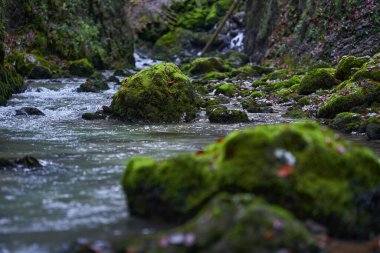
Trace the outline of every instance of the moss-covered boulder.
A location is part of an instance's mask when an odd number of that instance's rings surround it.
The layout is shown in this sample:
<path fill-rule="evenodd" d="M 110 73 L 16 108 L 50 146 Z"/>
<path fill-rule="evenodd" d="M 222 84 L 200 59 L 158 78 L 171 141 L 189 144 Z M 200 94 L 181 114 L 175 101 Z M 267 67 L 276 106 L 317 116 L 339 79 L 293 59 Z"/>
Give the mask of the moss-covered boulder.
<path fill-rule="evenodd" d="M 205 188 L 196 188 L 186 191 L 181 191 L 172 201 L 182 201 L 192 196 L 195 192 L 202 191 L 202 195 L 205 200 L 217 191 L 225 190 L 235 192 L 240 191 L 251 192 L 266 199 L 270 202 L 280 205 L 292 211 L 296 216 L 304 219 L 310 218 L 331 228 L 332 233 L 345 236 L 353 235 L 366 236 L 372 233 L 380 233 L 380 223 L 374 223 L 380 210 L 371 194 L 380 186 L 380 161 L 370 150 L 347 142 L 332 131 L 311 122 L 289 124 L 281 125 L 261 126 L 232 133 L 222 140 L 208 146 L 204 150 L 186 157 L 187 164 L 198 164 L 189 169 L 185 166 L 175 166 L 170 173 L 160 173 L 161 179 L 151 179 L 150 175 L 159 171 L 155 166 L 145 166 L 144 170 L 136 169 L 131 163 L 127 166 L 123 183 L 128 198 L 140 198 L 139 206 L 133 206 L 134 210 L 156 210 L 154 202 L 147 198 L 152 195 L 159 189 L 170 187 L 170 180 L 197 168 L 202 164 L 202 170 L 208 170 L 213 176 L 212 191 L 209 185 Z M 135 191 L 128 190 L 129 185 L 143 185 L 146 189 L 142 195 L 141 190 Z M 176 163 L 173 158 L 158 164 Z M 189 176 L 182 180 L 183 184 L 194 177 Z M 178 204 L 172 212 L 181 212 Z M 150 165 L 156 163 L 148 159 Z M 141 172 L 141 176 L 132 176 Z"/>
<path fill-rule="evenodd" d="M 375 55 L 368 61 L 354 74 L 353 78 L 356 80 L 370 79 L 375 81 L 380 82 L 380 53 L 379 53 Z"/>
<path fill-rule="evenodd" d="M 380 102 L 380 83 L 375 81 L 369 80 L 362 80 L 360 81 L 347 81 L 339 85 L 337 88 L 324 104 L 319 109 L 317 113 L 317 117 L 326 118 L 334 118 L 338 114 L 342 112 L 346 112 L 350 111 L 350 109 L 358 106 L 369 105 L 374 102 Z"/>
<path fill-rule="evenodd" d="M 144 237 L 127 243 L 126 247 L 128 252 L 144 253 L 147 252 L 191 252 L 195 253 L 206 252 L 235 253 L 243 253 L 260 252 L 265 253 L 280 252 L 285 249 L 290 252 L 318 252 L 318 247 L 312 235 L 307 230 L 303 224 L 295 218 L 292 214 L 278 206 L 268 204 L 261 199 L 249 194 L 239 194 L 233 195 L 225 194 L 221 194 L 216 197 L 193 219 L 184 225 L 180 227 L 164 233 Z"/>
<path fill-rule="evenodd" d="M 247 115 L 244 111 L 236 110 L 229 110 L 224 106 L 218 106 L 214 108 L 208 113 L 208 115 L 210 123 L 219 123 L 226 124 L 241 123 L 245 123 L 249 122 L 249 119 Z"/>
<path fill-rule="evenodd" d="M 15 50 L 7 58 L 8 62 L 10 62 L 14 65 L 16 69 L 19 74 L 30 79 L 47 79 L 61 76 L 61 72 L 62 72 L 61 68 L 57 65 L 42 57 L 38 55 L 32 54 L 28 54 Z"/>
<path fill-rule="evenodd" d="M 355 73 L 354 69 L 357 69 L 362 67 L 364 63 L 366 63 L 369 59 L 369 57 L 361 57 L 349 56 L 345 56 L 339 61 L 335 75 L 336 78 L 343 81 L 346 80 L 350 79 L 351 76 Z"/>
<path fill-rule="evenodd" d="M 227 63 L 222 59 L 218 57 L 212 57 L 208 58 L 198 58 L 196 59 L 189 65 L 185 67 L 185 70 L 188 70 L 189 73 L 193 75 L 205 74 L 211 72 L 215 71 L 220 72 L 228 72 L 230 69 Z"/>
<path fill-rule="evenodd" d="M 348 112 L 343 112 L 335 116 L 330 125 L 332 128 L 336 129 L 341 132 L 347 133 L 356 132 L 360 130 L 361 126 L 360 114 Z"/>
<path fill-rule="evenodd" d="M 222 94 L 229 97 L 233 97 L 237 92 L 238 90 L 236 86 L 232 84 L 222 84 L 216 88 L 215 93 L 217 95 Z"/>
<path fill-rule="evenodd" d="M 70 62 L 69 67 L 69 71 L 71 75 L 81 77 L 87 77 L 91 76 L 94 72 L 95 70 L 92 64 L 89 60 L 84 58 L 84 59 L 73 61 Z"/>
<path fill-rule="evenodd" d="M 296 105 L 291 106 L 289 107 L 284 115 L 285 116 L 293 118 L 308 118 L 310 116 L 309 112 L 305 111 L 301 105 L 296 104 Z"/>
<path fill-rule="evenodd" d="M 189 78 L 181 72 L 181 71 L 174 63 L 160 63 L 139 72 L 133 76 L 124 80 L 118 92 L 114 95 L 112 103 L 112 108 L 114 115 L 119 117 L 124 120 L 130 122 L 164 122 L 169 123 L 173 122 L 190 121 L 195 118 L 197 110 L 196 105 L 196 95 L 194 91 Z"/>
<path fill-rule="evenodd" d="M 122 180 L 123 188 L 127 195 L 129 209 L 132 214 L 148 218 L 158 218 L 173 221 L 177 221 L 182 219 L 192 213 L 207 200 L 216 191 L 215 172 L 210 170 L 205 162 L 192 159 L 191 155 L 185 155 L 165 161 L 158 162 L 146 157 L 134 158 L 129 161 Z"/>
<path fill-rule="evenodd" d="M 4 64 L 6 65 L 0 65 L 0 106 L 4 106 L 13 93 L 18 93 L 23 92 L 26 88 L 26 87 L 22 78 L 16 71 L 14 67 L 10 65 Z"/>
<path fill-rule="evenodd" d="M 333 69 L 325 69 L 321 68 L 323 69 L 316 69 L 306 74 L 302 80 L 299 87 L 299 94 L 306 95 L 310 94 L 318 90 L 319 89 L 327 89 L 331 88 L 339 83 L 334 77 L 334 74 L 335 70 Z"/>
<path fill-rule="evenodd" d="M 242 108 L 246 110 L 250 113 L 273 113 L 274 111 L 271 103 L 261 102 L 257 102 L 254 98 L 250 97 L 249 98 L 243 99 L 241 102 Z"/>

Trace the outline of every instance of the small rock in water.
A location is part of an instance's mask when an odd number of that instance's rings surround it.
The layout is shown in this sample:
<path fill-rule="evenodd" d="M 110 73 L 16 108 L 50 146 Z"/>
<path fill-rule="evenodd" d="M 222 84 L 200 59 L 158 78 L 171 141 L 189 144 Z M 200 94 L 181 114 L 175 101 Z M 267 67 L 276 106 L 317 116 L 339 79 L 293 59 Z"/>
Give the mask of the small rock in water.
<path fill-rule="evenodd" d="M 14 160 L 10 159 L 0 158 L 0 170 L 3 170 L 17 168 L 21 167 L 32 168 L 37 168 L 42 167 L 41 163 L 35 158 L 31 156 L 24 156 L 24 157 Z"/>
<path fill-rule="evenodd" d="M 45 114 L 43 112 L 36 108 L 32 107 L 24 107 L 18 110 L 16 110 L 16 115 L 27 115 L 25 116 L 29 115 L 33 115 L 44 116 Z"/>
<path fill-rule="evenodd" d="M 15 161 L 16 164 L 31 168 L 42 167 L 42 166 L 39 161 L 35 158 L 31 156 L 26 156 L 24 157 L 19 159 Z"/>
<path fill-rule="evenodd" d="M 94 113 L 85 113 L 82 115 L 82 119 L 87 120 L 101 120 L 106 119 L 107 116 L 101 111 L 98 111 Z"/>

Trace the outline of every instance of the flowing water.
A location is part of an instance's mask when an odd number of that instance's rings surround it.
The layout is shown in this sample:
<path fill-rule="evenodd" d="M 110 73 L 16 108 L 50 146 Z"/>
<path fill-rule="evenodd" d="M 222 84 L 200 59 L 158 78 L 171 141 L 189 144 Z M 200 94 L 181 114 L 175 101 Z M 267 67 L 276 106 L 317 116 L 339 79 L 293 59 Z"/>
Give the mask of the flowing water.
<path fill-rule="evenodd" d="M 233 130 L 257 124 L 285 122 L 290 120 L 281 117 L 279 113 L 250 115 L 254 123 L 246 124 L 224 125 L 211 124 L 201 115 L 198 121 L 190 124 L 148 125 L 134 125 L 111 121 L 85 121 L 80 118 L 83 113 L 96 111 L 103 105 L 110 105 L 112 95 L 118 88 L 110 83 L 111 89 L 101 93 L 77 93 L 76 89 L 85 79 L 58 79 L 52 80 L 28 81 L 28 89 L 25 93 L 14 95 L 6 107 L 0 107 L 0 157 L 14 158 L 31 155 L 39 159 L 43 165 L 42 170 L 0 171 L 0 253 L 17 252 L 58 252 L 63 245 L 80 237 L 106 239 L 151 232 L 163 228 L 161 224 L 148 223 L 129 216 L 125 202 L 125 198 L 119 183 L 126 161 L 133 156 L 142 155 L 164 158 L 197 150 L 209 143 Z M 25 106 L 37 107 L 44 112 L 46 116 L 16 116 L 15 111 Z M 374 143 L 378 151 L 379 143 Z"/>

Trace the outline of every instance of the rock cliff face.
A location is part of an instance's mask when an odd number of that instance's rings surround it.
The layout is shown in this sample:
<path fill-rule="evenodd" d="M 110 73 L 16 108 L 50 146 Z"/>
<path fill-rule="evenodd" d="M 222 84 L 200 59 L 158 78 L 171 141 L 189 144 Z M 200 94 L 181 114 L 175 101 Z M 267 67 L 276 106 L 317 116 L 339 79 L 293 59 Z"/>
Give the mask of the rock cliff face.
<path fill-rule="evenodd" d="M 351 54 L 360 56 L 368 54 L 372 55 L 380 50 L 380 3 L 375 0 L 351 0 L 347 1 L 333 0 L 312 1 L 308 0 L 270 0 L 266 1 L 256 0 L 247 0 L 246 5 L 246 25 L 245 50 L 253 62 L 261 62 L 265 59 L 271 59 L 278 63 L 288 62 L 307 63 L 318 59 L 327 60 L 335 62 L 344 55 Z"/>
<path fill-rule="evenodd" d="M 129 24 L 127 18 L 126 6 L 129 4 L 129 0 L 93 0 L 83 1 L 75 0 L 71 1 L 67 0 L 60 1 L 56 0 L 27 0 L 21 1 L 3 0 L 2 9 L 6 33 L 5 40 L 6 50 L 8 54 L 16 50 L 32 53 L 43 56 L 56 56 L 60 59 L 71 60 L 86 58 L 93 61 L 94 65 L 105 63 L 116 65 L 130 65 L 134 63 L 133 52 L 133 35 Z"/>

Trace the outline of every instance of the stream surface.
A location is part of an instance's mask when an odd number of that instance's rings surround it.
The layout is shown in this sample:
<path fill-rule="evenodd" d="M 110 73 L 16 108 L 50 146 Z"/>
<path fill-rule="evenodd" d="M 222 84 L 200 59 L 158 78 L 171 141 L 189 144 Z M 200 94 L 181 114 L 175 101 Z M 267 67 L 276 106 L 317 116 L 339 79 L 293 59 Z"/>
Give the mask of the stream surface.
<path fill-rule="evenodd" d="M 159 159 L 173 156 L 186 152 L 193 152 L 234 130 L 258 124 L 272 124 L 291 121 L 291 119 L 281 118 L 280 113 L 249 115 L 253 123 L 228 125 L 210 124 L 202 114 L 196 122 L 189 124 L 147 125 L 134 125 L 113 121 L 102 120 L 98 121 L 87 121 L 80 119 L 83 112 L 93 112 L 105 105 L 109 105 L 113 95 L 118 87 L 110 83 L 111 90 L 100 93 L 77 93 L 76 90 L 86 79 L 53 79 L 28 81 L 28 88 L 25 93 L 14 95 L 6 107 L 0 107 L 0 157 L 17 158 L 27 155 L 32 155 L 41 161 L 43 168 L 35 171 L 0 171 L 0 253 L 16 252 L 31 253 L 59 252 L 62 246 L 79 238 L 102 239 L 117 238 L 122 236 L 142 234 L 164 229 L 164 225 L 142 221 L 128 215 L 125 198 L 119 183 L 127 160 L 135 156 L 152 156 Z M 14 111 L 26 106 L 38 107 L 46 116 L 16 116 Z M 365 142 L 380 154 L 379 142 Z M 363 142 L 363 137 L 357 140 Z"/>

